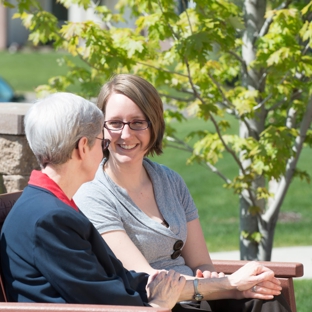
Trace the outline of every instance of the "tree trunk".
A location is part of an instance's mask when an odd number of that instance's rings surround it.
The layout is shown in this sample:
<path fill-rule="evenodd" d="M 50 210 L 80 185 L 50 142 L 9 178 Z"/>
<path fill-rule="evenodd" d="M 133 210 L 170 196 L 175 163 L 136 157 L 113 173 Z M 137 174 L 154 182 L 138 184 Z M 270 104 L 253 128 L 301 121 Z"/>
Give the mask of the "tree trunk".
<path fill-rule="evenodd" d="M 244 9 L 245 25 L 246 29 L 243 38 L 243 42 L 242 57 L 246 65 L 247 70 L 243 73 L 242 80 L 243 86 L 250 90 L 256 90 L 263 91 L 265 80 L 261 79 L 262 73 L 253 69 L 249 65 L 256 59 L 256 49 L 255 45 L 256 37 L 259 33 L 264 22 L 264 16 L 266 9 L 266 0 L 245 0 L 244 5 Z M 241 194 L 240 203 L 240 258 L 244 260 L 252 260 L 259 259 L 259 244 L 248 236 L 242 234 L 248 232 L 250 236 L 253 233 L 261 231 L 265 224 L 261 218 L 261 214 L 250 214 L 250 207 L 255 203 L 264 213 L 265 209 L 265 203 L 263 200 L 259 201 L 250 198 L 250 194 L 248 192 Z M 240 138 L 254 137 L 258 141 L 260 133 L 264 130 L 265 115 L 266 113 L 264 107 L 260 107 L 255 113 L 254 118 L 247 120 L 248 127 L 242 123 L 240 125 Z M 263 177 L 258 177 L 253 183 L 253 188 L 261 187 L 265 187 L 265 181 Z M 249 162 L 248 160 L 243 161 L 241 157 L 241 159 L 244 169 L 248 168 Z"/>

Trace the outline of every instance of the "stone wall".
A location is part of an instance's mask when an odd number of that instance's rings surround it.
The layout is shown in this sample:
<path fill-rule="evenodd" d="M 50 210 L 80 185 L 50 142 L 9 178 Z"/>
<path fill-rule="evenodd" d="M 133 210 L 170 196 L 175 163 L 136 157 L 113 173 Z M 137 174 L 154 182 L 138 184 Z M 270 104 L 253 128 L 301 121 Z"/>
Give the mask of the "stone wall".
<path fill-rule="evenodd" d="M 0 103 L 0 116 L 1 114 L 0 123 L 0 193 L 13 192 L 13 191 L 22 190 L 27 184 L 30 174 L 33 169 L 39 169 L 38 163 L 28 145 L 24 132 L 23 122 L 25 113 L 29 108 L 31 104 L 23 103 Z"/>

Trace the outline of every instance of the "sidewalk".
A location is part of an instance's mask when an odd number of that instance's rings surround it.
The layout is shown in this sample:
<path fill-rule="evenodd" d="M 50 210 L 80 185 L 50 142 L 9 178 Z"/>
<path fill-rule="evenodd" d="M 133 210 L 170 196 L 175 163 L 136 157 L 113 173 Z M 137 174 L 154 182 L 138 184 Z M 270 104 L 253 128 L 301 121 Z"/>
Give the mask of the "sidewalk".
<path fill-rule="evenodd" d="M 291 247 L 273 248 L 271 261 L 288 262 L 301 262 L 304 266 L 304 274 L 302 279 L 312 279 L 312 246 L 297 246 L 295 247 Z M 225 252 L 214 252 L 210 253 L 211 259 L 226 260 L 239 260 L 239 250 L 235 251 Z"/>

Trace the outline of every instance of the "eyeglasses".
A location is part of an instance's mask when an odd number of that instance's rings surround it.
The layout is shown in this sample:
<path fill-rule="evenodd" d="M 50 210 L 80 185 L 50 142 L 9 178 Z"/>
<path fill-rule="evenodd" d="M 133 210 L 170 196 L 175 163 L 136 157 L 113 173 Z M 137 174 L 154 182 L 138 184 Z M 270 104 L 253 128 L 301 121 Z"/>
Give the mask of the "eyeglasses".
<path fill-rule="evenodd" d="M 130 129 L 137 131 L 143 130 L 147 129 L 150 125 L 151 124 L 150 121 L 144 120 L 137 120 L 129 122 L 124 122 L 116 120 L 110 120 L 104 122 L 104 127 L 109 130 L 114 131 L 119 131 L 123 129 L 125 125 L 128 125 Z"/>
<path fill-rule="evenodd" d="M 178 258 L 181 254 L 182 253 L 181 248 L 182 248 L 184 243 L 183 242 L 182 240 L 177 240 L 173 246 L 173 250 L 175 251 L 171 254 L 171 259 L 175 259 Z"/>
<path fill-rule="evenodd" d="M 102 141 L 101 143 L 102 149 L 103 155 L 104 153 L 104 152 L 108 147 L 111 141 L 108 139 L 102 138 L 104 139 L 96 137 L 96 139 L 98 139 Z"/>
<path fill-rule="evenodd" d="M 109 139 L 94 137 L 97 139 L 101 140 L 102 142 L 101 141 L 102 151 L 104 155 L 104 152 L 108 147 L 111 141 Z M 78 145 L 81 138 L 76 142 L 75 149 L 78 149 Z"/>

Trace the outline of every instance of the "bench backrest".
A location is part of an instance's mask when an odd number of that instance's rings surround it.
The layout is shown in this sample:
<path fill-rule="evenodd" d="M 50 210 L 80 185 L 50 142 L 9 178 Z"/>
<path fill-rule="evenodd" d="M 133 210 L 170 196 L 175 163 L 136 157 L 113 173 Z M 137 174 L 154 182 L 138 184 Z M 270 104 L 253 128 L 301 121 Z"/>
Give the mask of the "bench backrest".
<path fill-rule="evenodd" d="M 19 191 L 11 193 L 0 194 L 0 232 L 6 217 L 19 197 L 21 196 L 22 192 L 23 191 Z M 7 302 L 2 276 L 1 267 L 0 269 L 0 289 L 1 287 L 0 296 L 0 302 Z"/>
<path fill-rule="evenodd" d="M 16 192 L 0 194 L 0 229 L 1 229 L 5 219 L 11 209 L 19 197 L 21 196 L 22 192 L 23 191 L 18 191 Z"/>

